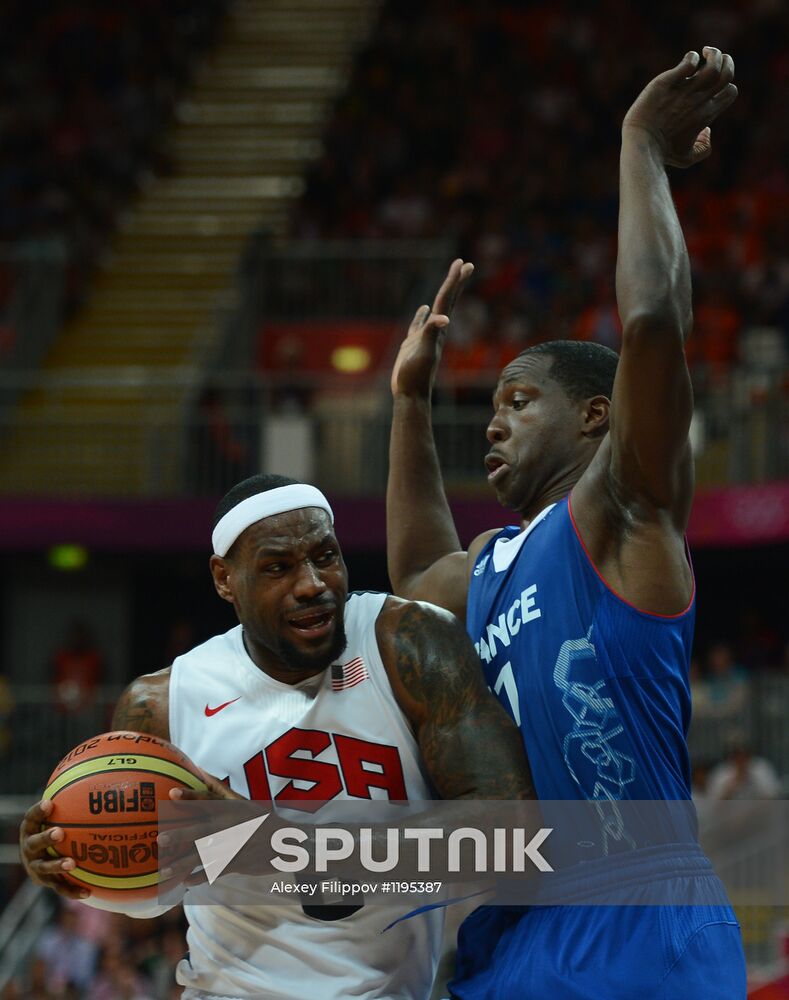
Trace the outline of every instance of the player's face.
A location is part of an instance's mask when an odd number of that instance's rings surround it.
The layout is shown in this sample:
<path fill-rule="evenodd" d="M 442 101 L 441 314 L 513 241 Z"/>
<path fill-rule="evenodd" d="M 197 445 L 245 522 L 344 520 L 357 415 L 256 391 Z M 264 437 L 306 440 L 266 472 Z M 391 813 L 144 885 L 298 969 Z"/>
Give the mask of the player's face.
<path fill-rule="evenodd" d="M 345 648 L 344 611 L 348 587 L 347 570 L 328 514 L 320 508 L 305 508 L 264 519 L 249 527 L 238 540 L 240 550 L 231 561 L 227 580 L 239 619 L 243 625 L 248 650 L 259 665 L 281 679 L 296 679 L 321 672 L 339 657 Z"/>
<path fill-rule="evenodd" d="M 502 371 L 493 399 L 494 415 L 486 431 L 491 447 L 485 461 L 489 482 L 496 492 L 499 502 L 518 511 L 526 510 L 534 500 L 551 488 L 560 485 L 578 461 L 578 444 L 579 408 L 566 394 L 560 384 L 548 376 L 552 359 L 543 355 L 516 359 Z"/>

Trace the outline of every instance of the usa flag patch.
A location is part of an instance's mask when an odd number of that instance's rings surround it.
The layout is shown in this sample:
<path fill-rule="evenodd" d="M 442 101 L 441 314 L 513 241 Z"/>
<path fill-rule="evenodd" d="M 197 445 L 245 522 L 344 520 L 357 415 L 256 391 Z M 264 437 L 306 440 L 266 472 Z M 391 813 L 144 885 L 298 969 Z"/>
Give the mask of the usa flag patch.
<path fill-rule="evenodd" d="M 344 691 L 368 679 L 369 675 L 363 660 L 360 658 L 356 658 L 343 665 L 336 664 L 332 665 L 331 684 L 333 691 Z"/>

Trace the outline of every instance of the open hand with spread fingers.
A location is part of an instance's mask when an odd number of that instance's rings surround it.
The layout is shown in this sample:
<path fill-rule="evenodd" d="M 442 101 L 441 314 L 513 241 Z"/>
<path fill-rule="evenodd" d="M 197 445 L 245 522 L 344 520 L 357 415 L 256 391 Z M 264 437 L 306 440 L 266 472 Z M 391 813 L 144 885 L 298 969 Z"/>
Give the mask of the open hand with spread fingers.
<path fill-rule="evenodd" d="M 393 395 L 407 395 L 429 397 L 440 359 L 446 327 L 449 323 L 452 310 L 474 270 L 472 263 L 457 259 L 452 262 L 447 275 L 433 302 L 432 308 L 426 305 L 420 306 L 416 313 L 398 353 L 391 376 L 391 387 Z"/>
<path fill-rule="evenodd" d="M 733 82 L 734 68 L 732 57 L 716 48 L 708 46 L 702 49 L 703 63 L 696 51 L 688 52 L 677 66 L 653 79 L 644 89 L 628 111 L 623 123 L 623 132 L 633 129 L 641 129 L 653 136 L 659 147 L 665 164 L 680 167 L 689 167 L 706 158 L 711 150 L 711 124 L 737 97 L 738 91 Z"/>

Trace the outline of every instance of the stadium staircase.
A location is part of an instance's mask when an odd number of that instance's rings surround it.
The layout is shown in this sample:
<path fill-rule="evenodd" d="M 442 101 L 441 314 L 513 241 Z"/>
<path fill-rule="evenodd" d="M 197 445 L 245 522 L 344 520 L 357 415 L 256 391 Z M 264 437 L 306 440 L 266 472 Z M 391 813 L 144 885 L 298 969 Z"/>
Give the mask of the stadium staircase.
<path fill-rule="evenodd" d="M 264 226 L 275 235 L 284 233 L 291 202 L 300 193 L 305 165 L 319 153 L 319 138 L 331 101 L 345 81 L 354 50 L 366 36 L 378 6 L 377 0 L 241 0 L 232 6 L 217 47 L 200 69 L 194 88 L 182 104 L 172 138 L 175 166 L 171 176 L 153 179 L 123 223 L 110 256 L 95 281 L 88 304 L 58 338 L 44 365 L 45 390 L 28 394 L 21 402 L 15 429 L 0 461 L 0 480 L 5 491 L 36 493 L 41 491 L 99 495 L 134 494 L 166 490 L 177 473 L 177 441 L 154 470 L 145 457 L 151 441 L 163 441 L 178 424 L 185 392 L 154 392 L 150 385 L 200 364 L 219 328 L 219 306 L 231 298 L 237 263 L 249 232 Z M 87 373 L 94 388 L 77 387 Z"/>

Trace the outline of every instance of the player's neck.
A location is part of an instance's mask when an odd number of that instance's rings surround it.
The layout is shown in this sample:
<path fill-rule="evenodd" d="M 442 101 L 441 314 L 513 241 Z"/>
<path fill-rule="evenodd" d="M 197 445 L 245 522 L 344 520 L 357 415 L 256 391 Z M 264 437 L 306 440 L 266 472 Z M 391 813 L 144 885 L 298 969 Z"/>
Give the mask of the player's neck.
<path fill-rule="evenodd" d="M 254 641 L 244 628 L 242 632 L 242 641 L 250 660 L 266 675 L 283 684 L 294 685 L 324 672 L 328 666 L 312 666 L 304 668 L 297 668 L 289 665 Z"/>
<path fill-rule="evenodd" d="M 591 451 L 584 451 L 574 454 L 564 469 L 558 471 L 531 496 L 525 498 L 523 504 L 518 510 L 521 520 L 521 526 L 524 530 L 545 508 L 559 502 L 569 495 L 589 467 L 597 451 L 597 446 Z"/>
<path fill-rule="evenodd" d="M 580 477 L 577 470 L 573 470 L 573 472 L 547 487 L 534 497 L 529 499 L 526 505 L 519 511 L 522 529 L 526 529 L 533 520 L 537 517 L 548 507 L 562 500 L 570 493 Z"/>

